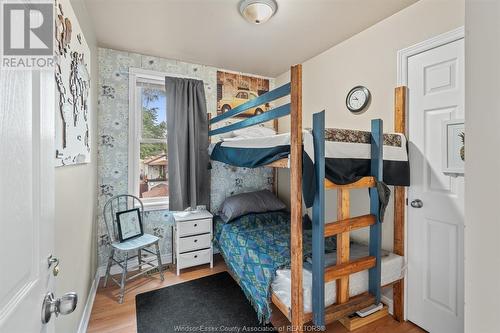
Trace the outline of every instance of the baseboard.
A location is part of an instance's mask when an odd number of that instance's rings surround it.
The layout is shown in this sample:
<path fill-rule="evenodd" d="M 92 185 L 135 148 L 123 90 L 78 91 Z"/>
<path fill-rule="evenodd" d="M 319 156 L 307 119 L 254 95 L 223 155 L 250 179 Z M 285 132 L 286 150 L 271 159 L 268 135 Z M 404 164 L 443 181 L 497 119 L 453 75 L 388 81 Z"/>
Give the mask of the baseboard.
<path fill-rule="evenodd" d="M 172 262 L 172 254 L 170 253 L 166 253 L 168 254 L 161 255 L 162 264 L 164 265 L 167 264 L 171 264 Z M 119 266 L 115 265 L 111 267 L 110 275 L 122 274 L 122 270 Z M 104 265 L 99 267 L 97 271 L 99 275 L 99 277 L 104 277 L 106 273 L 106 265 Z M 134 266 L 138 264 L 138 262 L 137 258 L 132 259 L 134 260 L 129 260 L 129 264 L 130 266 Z"/>
<path fill-rule="evenodd" d="M 86 333 L 87 331 L 88 326 L 93 305 L 98 286 L 100 278 L 99 273 L 99 271 L 97 271 L 88 294 L 87 299 L 78 328 L 77 333 Z"/>

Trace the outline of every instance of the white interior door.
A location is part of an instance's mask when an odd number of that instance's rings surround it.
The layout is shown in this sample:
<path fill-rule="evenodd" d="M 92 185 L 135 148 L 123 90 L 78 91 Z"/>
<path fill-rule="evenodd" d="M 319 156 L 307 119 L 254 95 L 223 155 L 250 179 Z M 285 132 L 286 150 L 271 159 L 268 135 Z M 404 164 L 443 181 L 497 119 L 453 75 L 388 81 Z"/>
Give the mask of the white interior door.
<path fill-rule="evenodd" d="M 54 122 L 54 71 L 41 72 L 20 70 L 14 71 L 0 70 L 0 254 L 0 333 L 53 332 L 53 320 L 44 326 L 41 321 L 42 302 L 46 293 L 53 289 L 52 269 L 49 269 L 47 259 L 54 249 Z"/>
<path fill-rule="evenodd" d="M 411 173 L 411 185 L 408 190 L 408 282 L 408 319 L 432 333 L 463 333 L 464 280 L 463 273 L 464 191 L 464 176 L 454 177 L 442 173 L 442 158 L 444 141 L 442 143 L 442 123 L 449 119 L 464 119 L 464 41 L 461 39 L 408 58 L 409 116 L 409 130 Z M 411 207 L 419 204 L 415 201 L 420 199 L 423 204 L 421 208 Z"/>

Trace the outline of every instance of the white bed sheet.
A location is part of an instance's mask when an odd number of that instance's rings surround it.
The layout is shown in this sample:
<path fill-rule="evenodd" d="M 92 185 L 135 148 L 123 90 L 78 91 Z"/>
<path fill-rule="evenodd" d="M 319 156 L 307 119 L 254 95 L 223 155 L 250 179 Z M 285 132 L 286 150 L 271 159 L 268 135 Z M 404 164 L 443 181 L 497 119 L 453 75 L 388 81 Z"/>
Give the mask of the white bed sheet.
<path fill-rule="evenodd" d="M 404 276 L 404 258 L 393 253 L 389 253 L 382 257 L 382 268 L 381 281 L 382 285 L 388 284 L 400 279 Z M 291 305 L 290 295 L 291 283 L 291 274 L 290 269 L 279 269 L 271 287 L 273 291 L 283 304 L 289 308 Z M 368 269 L 360 272 L 350 275 L 349 282 L 349 292 L 351 297 L 361 294 L 368 291 Z M 304 312 L 312 312 L 312 273 L 303 268 L 303 294 Z M 336 281 L 331 281 L 325 284 L 325 306 L 333 305 L 336 301 Z M 368 255 L 368 247 L 354 242 L 351 246 L 351 260 Z"/>

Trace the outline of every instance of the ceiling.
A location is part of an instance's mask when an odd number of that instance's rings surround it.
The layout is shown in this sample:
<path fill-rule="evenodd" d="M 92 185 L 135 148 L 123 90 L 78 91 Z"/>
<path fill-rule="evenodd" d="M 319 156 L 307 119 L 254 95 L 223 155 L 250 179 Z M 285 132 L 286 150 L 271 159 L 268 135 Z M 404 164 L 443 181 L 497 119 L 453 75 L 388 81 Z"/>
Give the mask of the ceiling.
<path fill-rule="evenodd" d="M 238 9 L 239 0 L 86 0 L 87 8 L 94 24 L 99 46 L 213 66 L 242 72 L 274 77 L 286 71 L 290 65 L 302 62 L 343 41 L 387 17 L 416 2 L 418 0 L 277 0 L 279 8 L 275 16 L 264 25 L 253 25 L 244 20 L 240 15 Z"/>

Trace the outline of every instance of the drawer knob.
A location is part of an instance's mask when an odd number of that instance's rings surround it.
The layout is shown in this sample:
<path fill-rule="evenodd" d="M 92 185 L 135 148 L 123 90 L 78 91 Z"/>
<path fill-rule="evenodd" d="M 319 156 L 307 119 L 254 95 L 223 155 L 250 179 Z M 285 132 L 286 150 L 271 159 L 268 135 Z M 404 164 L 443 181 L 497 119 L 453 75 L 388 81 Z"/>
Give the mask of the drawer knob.
<path fill-rule="evenodd" d="M 199 255 L 194 255 L 194 258 L 197 258 L 198 256 Z"/>
<path fill-rule="evenodd" d="M 194 224 L 194 227 L 197 227 L 198 225 L 199 224 Z"/>
<path fill-rule="evenodd" d="M 199 239 L 194 239 L 195 244 L 198 240 Z"/>

